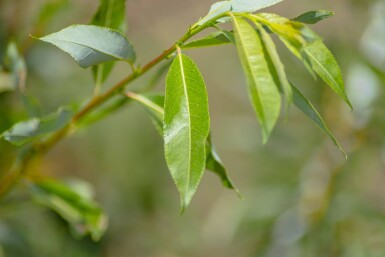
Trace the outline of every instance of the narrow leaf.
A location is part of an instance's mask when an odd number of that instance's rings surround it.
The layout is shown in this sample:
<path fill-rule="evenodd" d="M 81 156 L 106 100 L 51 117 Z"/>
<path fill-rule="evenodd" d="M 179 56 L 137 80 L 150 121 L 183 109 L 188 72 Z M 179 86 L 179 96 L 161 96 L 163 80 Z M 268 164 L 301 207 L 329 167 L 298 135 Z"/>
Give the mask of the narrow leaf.
<path fill-rule="evenodd" d="M 338 64 L 333 55 L 330 51 L 324 44 L 320 39 L 305 46 L 304 45 L 304 50 L 310 60 L 312 69 L 317 73 L 332 90 L 336 93 L 352 108 L 352 106 L 347 96 L 345 91 L 344 84 L 341 71 Z"/>
<path fill-rule="evenodd" d="M 73 115 L 73 111 L 66 109 L 60 109 L 59 111 L 53 114 L 47 116 L 41 119 L 35 118 L 25 121 L 17 123 L 8 130 L 0 134 L 0 139 L 3 139 L 17 146 L 22 146 L 34 140 L 39 137 L 43 136 L 59 129 L 65 126 Z"/>
<path fill-rule="evenodd" d="M 31 192 L 34 199 L 36 201 L 40 204 L 54 211 L 70 224 L 71 230 L 80 236 L 90 234 L 93 240 L 98 241 L 106 231 L 107 225 L 107 218 L 97 203 L 90 199 L 85 195 L 83 195 L 65 184 L 52 180 L 45 180 L 39 181 L 31 185 Z"/>
<path fill-rule="evenodd" d="M 287 78 L 286 73 L 284 69 L 284 66 L 280 59 L 274 43 L 269 34 L 262 27 L 262 26 L 256 23 L 260 33 L 263 46 L 265 50 L 266 57 L 266 61 L 267 61 L 272 75 L 276 84 L 286 97 L 287 102 L 288 104 L 292 102 L 292 92 L 290 84 Z"/>
<path fill-rule="evenodd" d="M 126 32 L 125 9 L 125 0 L 100 0 L 99 8 L 96 13 L 91 22 L 92 25 L 107 27 L 118 31 L 124 34 Z M 106 79 L 110 73 L 113 67 L 114 63 L 110 61 L 110 63 L 101 64 L 92 68 L 94 79 L 97 83 L 103 83 Z"/>
<path fill-rule="evenodd" d="M 280 95 L 277 86 L 275 85 L 273 77 L 269 70 L 269 67 L 265 57 L 261 40 L 259 35 L 248 22 L 241 18 L 233 18 L 234 24 L 234 29 L 236 44 L 245 75 L 246 75 L 249 92 L 249 96 L 257 116 L 259 122 L 262 128 L 262 136 L 264 144 L 267 141 L 277 121 L 279 115 L 281 102 Z"/>
<path fill-rule="evenodd" d="M 219 31 L 212 33 L 204 37 L 190 42 L 181 47 L 185 49 L 190 48 L 199 48 L 219 45 L 228 44 L 235 41 L 234 37 L 232 32 L 227 31 L 227 34 L 222 31 Z"/>
<path fill-rule="evenodd" d="M 164 111 L 163 107 L 164 105 L 164 97 L 159 95 L 145 95 L 137 94 L 130 92 L 126 94 L 130 98 L 135 100 L 144 106 L 149 113 L 152 120 L 160 135 L 163 135 L 163 119 Z M 228 175 L 226 169 L 223 164 L 219 156 L 216 152 L 211 140 L 211 136 L 210 134 L 206 142 L 206 169 L 211 171 L 216 174 L 220 177 L 223 185 L 227 188 L 233 189 L 239 194 L 238 190 L 234 185 Z"/>
<path fill-rule="evenodd" d="M 52 44 L 71 55 L 81 67 L 86 68 L 90 66 L 110 61 L 123 60 L 133 63 L 135 59 L 135 54 L 133 49 L 126 37 L 117 31 L 108 28 L 89 25 L 73 25 L 55 33 L 46 36 L 38 39 Z"/>
<path fill-rule="evenodd" d="M 6 66 L 10 71 L 12 76 L 12 87 L 15 89 L 23 90 L 25 89 L 25 85 L 27 74 L 27 70 L 25 61 L 22 55 L 21 55 L 15 42 L 12 41 L 8 43 L 7 48 L 6 54 L 4 62 Z"/>
<path fill-rule="evenodd" d="M 188 206 L 197 188 L 205 169 L 206 155 L 205 146 L 209 131 L 210 125 L 208 103 L 208 99 L 205 84 L 202 76 L 194 62 L 188 57 L 179 52 L 178 55 L 173 62 L 168 73 L 166 80 L 166 89 L 164 111 L 164 135 L 165 153 L 166 161 L 171 173 L 171 175 L 180 193 L 182 207 L 182 211 Z"/>
<path fill-rule="evenodd" d="M 284 0 L 232 0 L 231 3 L 232 11 L 235 12 L 254 12 L 261 9 L 271 6 L 283 1 Z"/>
<path fill-rule="evenodd" d="M 206 23 L 217 16 L 218 16 L 227 12 L 231 11 L 231 7 L 232 7 L 231 1 L 221 1 L 213 4 L 210 9 L 208 14 L 203 18 L 199 20 L 199 21 L 195 24 L 200 26 Z"/>
<path fill-rule="evenodd" d="M 336 145 L 345 157 L 346 158 L 346 154 L 327 126 L 321 116 L 309 100 L 308 101 L 305 97 L 295 86 L 291 85 L 293 90 L 293 101 L 296 106 L 309 118 L 317 124 L 329 137 L 332 141 L 334 145 Z"/>
<path fill-rule="evenodd" d="M 328 18 L 334 15 L 334 12 L 325 10 L 318 10 L 314 11 L 311 11 L 304 13 L 293 19 L 291 20 L 309 24 L 314 24 L 318 22 Z"/>

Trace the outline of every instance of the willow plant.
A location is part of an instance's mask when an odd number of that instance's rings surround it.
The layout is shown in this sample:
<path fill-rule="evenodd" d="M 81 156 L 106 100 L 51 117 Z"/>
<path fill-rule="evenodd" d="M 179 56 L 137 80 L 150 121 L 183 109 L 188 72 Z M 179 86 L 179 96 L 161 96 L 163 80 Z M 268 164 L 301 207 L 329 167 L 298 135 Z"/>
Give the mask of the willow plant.
<path fill-rule="evenodd" d="M 339 96 L 351 107 L 345 91 L 340 69 L 332 54 L 324 44 L 321 37 L 311 30 L 306 24 L 312 24 L 334 15 L 329 11 L 310 11 L 293 19 L 289 19 L 272 13 L 255 13 L 261 9 L 276 4 L 283 0 L 237 0 L 223 1 L 213 4 L 207 15 L 188 27 L 187 32 L 165 51 L 148 63 L 142 66 L 136 63 L 136 52 L 125 35 L 125 0 L 101 0 L 96 14 L 88 25 L 83 24 L 73 25 L 38 39 L 51 44 L 67 53 L 83 68 L 91 67 L 96 88 L 88 101 L 78 110 L 72 110 L 65 107 L 60 108 L 57 112 L 46 117 L 34 117 L 29 120 L 19 122 L 1 134 L 1 138 L 20 148 L 20 155 L 10 170 L 0 183 L 0 193 L 3 197 L 17 184 L 21 181 L 27 184 L 32 196 L 37 202 L 50 208 L 67 220 L 74 232 L 81 235 L 90 234 L 96 241 L 102 236 L 106 228 L 106 217 L 99 205 L 91 200 L 84 197 L 75 190 L 60 181 L 30 175 L 31 171 L 38 169 L 38 160 L 61 140 L 81 127 L 87 126 L 107 116 L 117 109 L 128 107 L 128 103 L 136 102 L 146 108 L 164 142 L 165 158 L 173 180 L 180 194 L 182 212 L 188 206 L 196 191 L 205 169 L 217 174 L 225 187 L 238 191 L 229 177 L 213 145 L 210 135 L 210 120 L 208 99 L 205 81 L 194 61 L 185 54 L 185 50 L 231 44 L 236 47 L 246 80 L 246 86 L 250 100 L 261 128 L 262 139 L 265 144 L 272 133 L 282 109 L 286 109 L 293 104 L 297 107 L 327 134 L 335 145 L 345 154 L 317 111 L 287 76 L 274 42 L 271 37 L 275 35 L 300 60 L 314 77 L 318 76 Z M 154 93 L 145 88 L 141 91 L 129 91 L 130 84 L 149 71 L 155 69 L 161 61 L 167 64 L 159 68 L 159 73 L 168 69 L 164 96 Z M 132 69 L 132 73 L 102 93 L 101 86 L 105 83 L 116 61 L 127 62 Z M 215 32 L 191 41 L 191 38 L 212 27 Z M 9 58 L 16 64 L 22 57 L 13 51 Z M 222 28 L 224 23 L 231 23 L 233 29 L 229 30 Z M 171 57 L 173 60 L 170 66 L 166 63 Z"/>

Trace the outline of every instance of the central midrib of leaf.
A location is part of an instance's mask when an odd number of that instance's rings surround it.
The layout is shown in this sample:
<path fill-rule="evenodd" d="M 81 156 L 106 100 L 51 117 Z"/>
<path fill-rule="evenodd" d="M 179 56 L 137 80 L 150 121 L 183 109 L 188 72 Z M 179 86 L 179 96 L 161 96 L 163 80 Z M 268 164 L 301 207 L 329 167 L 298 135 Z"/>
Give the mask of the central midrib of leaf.
<path fill-rule="evenodd" d="M 256 82 L 253 74 L 249 59 L 248 58 L 249 55 L 244 44 L 244 39 L 243 41 L 241 37 L 239 37 L 240 39 L 239 41 L 241 45 L 241 49 L 244 53 L 245 57 L 247 61 L 246 62 L 247 67 L 246 67 L 249 74 L 251 75 L 254 88 L 256 86 Z M 258 90 L 256 90 L 257 98 L 258 96 L 258 101 L 257 103 L 259 107 L 262 111 L 263 112 L 258 115 L 260 115 L 262 120 L 266 119 L 265 118 L 265 115 L 263 106 L 261 103 L 261 99 L 260 94 Z M 235 25 L 238 32 L 239 32 L 238 34 L 240 34 L 240 27 L 235 17 L 233 15 L 234 25 Z"/>
<path fill-rule="evenodd" d="M 181 53 L 179 53 L 178 56 L 180 63 L 181 72 L 183 87 L 184 92 L 186 99 L 186 106 L 188 114 L 188 130 L 189 136 L 188 141 L 189 145 L 188 150 L 189 148 L 188 159 L 189 157 L 188 164 L 189 162 L 186 183 L 187 186 L 185 190 L 185 197 L 187 197 L 190 185 L 191 162 L 192 158 L 191 157 L 191 145 L 192 147 L 191 140 L 192 137 L 191 132 L 191 118 L 190 111 L 189 98 L 188 94 L 186 81 L 184 67 Z"/>

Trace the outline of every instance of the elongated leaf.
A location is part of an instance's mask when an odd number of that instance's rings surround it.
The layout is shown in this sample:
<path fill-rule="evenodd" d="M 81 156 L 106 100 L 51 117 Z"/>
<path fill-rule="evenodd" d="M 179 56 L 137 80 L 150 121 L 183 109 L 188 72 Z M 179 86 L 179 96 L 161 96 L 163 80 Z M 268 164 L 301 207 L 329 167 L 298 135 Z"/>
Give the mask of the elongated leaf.
<path fill-rule="evenodd" d="M 71 55 L 77 62 L 83 68 L 109 61 L 124 60 L 133 63 L 135 59 L 135 54 L 133 49 L 126 37 L 117 31 L 107 28 L 90 25 L 73 25 L 55 33 L 46 36 L 38 39 L 52 44 Z"/>
<path fill-rule="evenodd" d="M 40 204 L 49 208 L 59 214 L 62 218 L 68 222 L 73 232 L 80 236 L 90 234 L 93 240 L 98 241 L 105 232 L 108 223 L 105 215 L 99 205 L 85 195 L 83 195 L 66 185 L 57 181 L 51 180 L 44 180 L 42 181 L 38 181 L 31 185 L 31 192 L 34 199 Z"/>
<path fill-rule="evenodd" d="M 312 69 L 318 74 L 331 89 L 335 92 L 352 108 L 352 106 L 347 96 L 345 91 L 344 84 L 341 71 L 338 64 L 333 55 L 320 39 L 305 46 L 304 45 L 304 50 L 310 60 Z"/>
<path fill-rule="evenodd" d="M 10 70 L 12 77 L 12 85 L 13 89 L 24 90 L 25 88 L 25 83 L 27 75 L 27 70 L 24 58 L 23 57 L 20 53 L 15 42 L 14 41 L 10 41 L 7 46 L 7 49 L 5 58 L 4 62 L 6 67 Z"/>
<path fill-rule="evenodd" d="M 284 69 L 284 66 L 281 61 L 278 54 L 274 43 L 268 33 L 264 30 L 262 26 L 256 23 L 260 33 L 262 42 L 264 47 L 266 56 L 266 60 L 268 63 L 270 70 L 275 82 L 279 87 L 286 97 L 287 103 L 292 103 L 292 91 Z"/>
<path fill-rule="evenodd" d="M 271 6 L 283 1 L 284 0 L 232 0 L 231 3 L 232 11 L 235 12 L 254 12 L 261 9 Z"/>
<path fill-rule="evenodd" d="M 222 31 L 219 31 L 212 33 L 204 37 L 190 42 L 182 46 L 184 49 L 191 48 L 198 48 L 211 46 L 215 46 L 219 45 L 228 44 L 235 41 L 234 37 L 232 32 L 228 31 L 226 33 Z"/>
<path fill-rule="evenodd" d="M 225 13 L 231 11 L 231 7 L 232 7 L 231 1 L 221 1 L 213 4 L 210 9 L 208 14 L 203 18 L 195 24 L 200 26 L 204 24 L 217 16 Z"/>
<path fill-rule="evenodd" d="M 241 18 L 233 18 L 234 24 L 234 29 L 236 44 L 245 75 L 246 75 L 249 92 L 249 96 L 257 116 L 259 122 L 262 128 L 262 133 L 263 141 L 265 144 L 275 125 L 279 115 L 281 102 L 279 91 L 269 70 L 269 67 L 265 57 L 261 40 L 259 35 L 254 30 L 252 26 L 248 22 Z"/>
<path fill-rule="evenodd" d="M 306 99 L 303 95 L 295 86 L 291 85 L 293 90 L 293 101 L 296 106 L 309 118 L 317 124 L 329 137 L 332 141 L 339 149 L 344 155 L 346 159 L 346 154 L 327 126 L 321 116 L 309 100 Z"/>
<path fill-rule="evenodd" d="M 166 79 L 166 89 L 164 111 L 164 135 L 165 153 L 166 161 L 171 173 L 171 175 L 179 191 L 181 197 L 182 211 L 188 206 L 197 188 L 203 174 L 205 168 L 206 156 L 205 146 L 209 131 L 210 126 L 207 94 L 205 84 L 203 78 L 194 62 L 188 57 L 179 52 L 171 66 Z"/>
<path fill-rule="evenodd" d="M 98 9 L 90 24 L 99 26 L 106 27 L 116 30 L 124 34 L 126 32 L 125 11 L 125 0 L 100 0 L 100 4 Z M 98 83 L 103 83 L 106 79 L 110 73 L 113 67 L 114 63 L 110 61 L 110 63 L 103 64 L 93 67 L 93 71 L 94 79 Z"/>
<path fill-rule="evenodd" d="M 164 102 L 164 97 L 159 95 L 146 95 L 136 94 L 131 92 L 126 94 L 128 97 L 135 100 L 144 106 L 149 113 L 152 120 L 160 135 L 163 135 L 163 124 L 164 108 L 163 110 Z M 233 189 L 239 194 L 238 190 L 236 188 L 229 177 L 225 168 L 218 154 L 216 153 L 215 148 L 211 140 L 211 136 L 210 134 L 206 142 L 206 169 L 211 171 L 218 175 L 221 179 L 223 186 L 228 188 Z"/>
<path fill-rule="evenodd" d="M 334 15 L 334 12 L 325 10 L 318 10 L 314 11 L 311 11 L 304 13 L 293 19 L 291 20 L 309 24 L 314 24 L 320 21 L 330 17 Z"/>
<path fill-rule="evenodd" d="M 21 146 L 29 143 L 39 137 L 50 133 L 61 128 L 67 124 L 73 114 L 72 110 L 64 109 L 60 109 L 58 112 L 47 116 L 41 119 L 35 118 L 15 124 L 14 126 L 0 135 L 0 139 L 3 139 L 17 146 Z"/>

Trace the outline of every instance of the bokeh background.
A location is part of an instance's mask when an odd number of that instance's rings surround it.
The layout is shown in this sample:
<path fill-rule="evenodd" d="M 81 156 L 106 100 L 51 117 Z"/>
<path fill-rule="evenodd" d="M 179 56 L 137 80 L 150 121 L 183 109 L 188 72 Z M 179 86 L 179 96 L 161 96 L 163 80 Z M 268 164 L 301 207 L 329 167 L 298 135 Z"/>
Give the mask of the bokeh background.
<path fill-rule="evenodd" d="M 321 9 L 334 10 L 335 16 L 311 27 L 323 37 L 340 64 L 345 78 L 347 92 L 354 107 L 353 112 L 319 80 L 314 81 L 303 66 L 276 41 L 290 78 L 302 89 L 320 111 L 348 154 L 347 161 L 323 132 L 292 106 L 287 116 L 283 115 L 268 144 L 262 146 L 259 128 L 247 96 L 245 82 L 235 49 L 232 45 L 188 51 L 200 68 L 208 86 L 213 140 L 244 200 L 239 199 L 234 192 L 223 188 L 219 180 L 210 173 L 206 173 L 191 205 L 183 216 L 179 214 L 179 197 L 165 164 L 162 141 L 141 106 L 131 105 L 86 129 L 81 130 L 61 143 L 48 154 L 41 167 L 42 174 L 63 180 L 80 179 L 88 182 L 109 217 L 109 228 L 103 239 L 96 243 L 87 238 L 74 239 L 63 220 L 52 212 L 33 203 L 21 187 L 15 190 L 12 200 L 0 205 L 0 257 L 89 257 L 119 257 L 123 256 L 180 257 L 232 256 L 247 257 L 385 257 L 385 70 L 385 0 L 287 0 L 266 10 L 291 18 L 309 10 Z M 0 58 L 4 53 L 8 40 L 13 39 L 25 56 L 28 73 L 25 93 L 39 100 L 42 115 L 53 112 L 61 105 L 80 103 L 93 93 L 92 72 L 78 67 L 70 57 L 51 46 L 32 39 L 29 34 L 38 36 L 54 32 L 72 24 L 89 22 L 98 5 L 97 0 L 0 0 Z M 187 27 L 206 14 L 213 1 L 197 0 L 127 0 L 127 13 L 128 37 L 135 46 L 139 62 L 143 64 L 167 48 L 184 33 Z M 29 116 L 18 96 L 12 92 L 2 92 L 0 96 L 0 131 Z M 17 150 L 8 143 L 0 142 L 0 174 L 7 170 Z M 36 19 L 46 3 L 62 3 L 53 16 L 42 22 Z M 119 64 L 115 69 L 107 87 L 131 72 L 128 66 Z M 151 79 L 151 73 L 134 84 L 138 87 L 148 84 Z M 157 92 L 164 90 L 164 77 L 158 81 Z"/>

